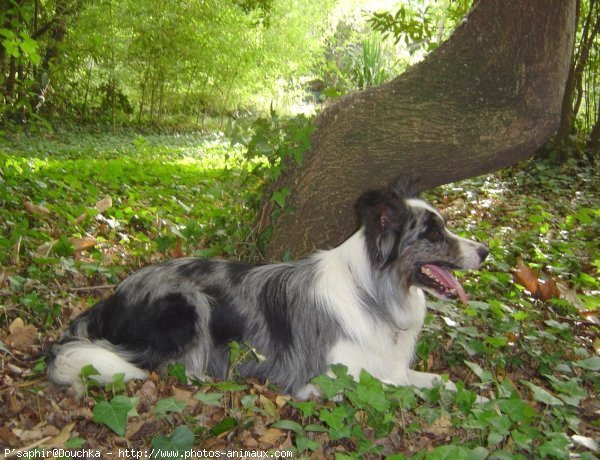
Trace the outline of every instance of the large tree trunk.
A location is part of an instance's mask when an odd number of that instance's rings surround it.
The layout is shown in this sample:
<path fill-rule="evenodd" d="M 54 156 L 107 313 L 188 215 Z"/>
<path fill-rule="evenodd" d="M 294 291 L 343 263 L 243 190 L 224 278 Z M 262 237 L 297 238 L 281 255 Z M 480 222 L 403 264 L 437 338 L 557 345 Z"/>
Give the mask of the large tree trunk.
<path fill-rule="evenodd" d="M 353 202 L 362 190 L 380 186 L 398 174 L 409 174 L 416 178 L 420 190 L 493 171 L 528 157 L 555 132 L 559 124 L 561 103 L 570 64 L 575 30 L 575 0 L 482 0 L 477 2 L 463 23 L 449 39 L 423 61 L 389 83 L 348 95 L 330 106 L 316 118 L 311 152 L 307 154 L 303 168 L 292 169 L 275 186 L 290 188 L 288 211 L 275 220 L 273 237 L 266 249 L 266 258 L 280 258 L 286 251 L 297 257 L 317 248 L 326 248 L 338 244 L 356 229 Z M 269 214 L 268 204 L 263 213 Z"/>

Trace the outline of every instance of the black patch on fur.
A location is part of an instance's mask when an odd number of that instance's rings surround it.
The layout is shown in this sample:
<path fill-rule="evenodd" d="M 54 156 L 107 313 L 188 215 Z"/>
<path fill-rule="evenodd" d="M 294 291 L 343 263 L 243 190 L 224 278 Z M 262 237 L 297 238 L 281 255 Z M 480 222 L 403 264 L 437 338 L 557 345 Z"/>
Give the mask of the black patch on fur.
<path fill-rule="evenodd" d="M 366 245 L 372 264 L 376 267 L 382 269 L 392 263 L 398 257 L 398 245 L 401 239 L 407 219 L 408 210 L 405 204 L 404 199 L 392 185 L 384 189 L 369 191 L 359 197 L 356 206 L 361 221 L 365 228 Z"/>
<path fill-rule="evenodd" d="M 210 313 L 209 328 L 213 341 L 214 345 L 225 345 L 230 342 L 234 341 L 241 342 L 244 340 L 244 332 L 247 326 L 247 323 L 244 317 L 226 294 L 217 288 L 208 288 L 204 292 L 210 296 L 209 305 L 210 303 Z"/>
<path fill-rule="evenodd" d="M 195 340 L 198 317 L 195 306 L 179 293 L 172 293 L 150 302 L 146 299 L 134 305 L 124 305 L 122 297 L 117 294 L 98 304 L 80 316 L 71 327 L 71 331 L 75 330 L 77 322 L 83 320 L 87 322 L 87 334 L 90 339 L 104 339 L 126 350 L 134 351 L 137 359 L 132 361 L 134 364 L 151 369 L 155 368 L 170 357 L 182 352 Z"/>
<path fill-rule="evenodd" d="M 226 263 L 226 272 L 228 277 L 234 285 L 239 284 L 246 275 L 248 271 L 257 266 L 257 265 L 250 264 L 241 262 L 232 261 Z"/>
<path fill-rule="evenodd" d="M 270 335 L 274 342 L 275 347 L 287 348 L 293 345 L 292 329 L 289 308 L 292 300 L 288 296 L 288 284 L 292 271 L 288 269 L 284 269 L 268 278 L 264 284 L 258 297 L 258 305 L 261 309 L 263 315 Z"/>
<path fill-rule="evenodd" d="M 434 243 L 442 242 L 446 241 L 444 222 L 436 215 L 430 212 L 427 212 L 427 216 L 424 224 L 425 228 L 418 236 L 419 239 L 426 239 Z"/>

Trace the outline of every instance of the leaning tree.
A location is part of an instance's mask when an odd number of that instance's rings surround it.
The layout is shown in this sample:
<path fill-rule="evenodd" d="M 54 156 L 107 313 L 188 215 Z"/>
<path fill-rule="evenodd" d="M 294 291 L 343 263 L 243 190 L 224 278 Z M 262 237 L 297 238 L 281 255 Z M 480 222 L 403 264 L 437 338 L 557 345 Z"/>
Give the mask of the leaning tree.
<path fill-rule="evenodd" d="M 555 132 L 559 123 L 561 103 L 569 70 L 576 24 L 576 0 L 476 0 L 472 9 L 451 37 L 423 61 L 388 83 L 351 94 L 334 102 L 315 119 L 311 150 L 306 154 L 303 167 L 290 167 L 273 187 L 290 189 L 286 209 L 272 223 L 275 232 L 265 252 L 268 258 L 280 258 L 287 250 L 297 257 L 317 248 L 327 248 L 339 243 L 355 230 L 353 202 L 361 191 L 379 186 L 398 174 L 410 174 L 416 179 L 421 190 L 506 167 L 528 157 Z M 270 214 L 273 203 L 266 203 L 262 216 Z"/>

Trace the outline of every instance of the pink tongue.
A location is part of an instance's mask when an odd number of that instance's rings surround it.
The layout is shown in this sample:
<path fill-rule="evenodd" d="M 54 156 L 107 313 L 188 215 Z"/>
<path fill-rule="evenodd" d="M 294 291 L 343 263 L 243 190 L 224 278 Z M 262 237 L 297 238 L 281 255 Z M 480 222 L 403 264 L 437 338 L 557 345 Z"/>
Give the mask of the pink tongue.
<path fill-rule="evenodd" d="M 466 306 L 468 303 L 468 299 L 462 287 L 456 279 L 450 272 L 440 266 L 429 264 L 423 266 L 430 270 L 435 277 L 439 281 L 446 286 L 455 290 L 461 302 Z"/>

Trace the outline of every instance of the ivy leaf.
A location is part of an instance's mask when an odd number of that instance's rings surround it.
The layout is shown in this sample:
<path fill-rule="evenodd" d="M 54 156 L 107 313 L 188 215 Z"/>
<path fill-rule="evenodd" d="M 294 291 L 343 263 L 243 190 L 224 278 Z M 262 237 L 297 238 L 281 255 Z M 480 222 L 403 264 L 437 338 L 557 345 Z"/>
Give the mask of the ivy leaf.
<path fill-rule="evenodd" d="M 550 392 L 530 382 L 522 381 L 522 383 L 529 387 L 532 392 L 534 400 L 538 401 L 551 406 L 563 406 L 564 402 L 550 393 Z"/>
<path fill-rule="evenodd" d="M 10 39 L 14 39 L 16 37 L 13 31 L 10 30 L 5 28 L 0 28 L 0 35 Z"/>
<path fill-rule="evenodd" d="M 300 424 L 291 420 L 279 420 L 271 425 L 271 427 L 275 428 L 288 430 L 292 431 L 298 435 L 304 434 L 304 430 Z"/>
<path fill-rule="evenodd" d="M 188 379 L 185 366 L 181 363 L 175 363 L 169 365 L 167 371 L 168 375 L 175 377 L 179 382 L 185 385 L 188 381 Z"/>
<path fill-rule="evenodd" d="M 507 399 L 495 401 L 501 411 L 509 417 L 512 421 L 517 422 L 526 422 L 531 419 L 536 415 L 536 411 L 528 404 L 520 399 Z"/>
<path fill-rule="evenodd" d="M 551 375 L 545 375 L 546 378 L 552 382 L 552 387 L 559 393 L 558 397 L 566 403 L 573 406 L 579 406 L 580 401 L 587 397 L 587 391 L 579 385 L 579 379 L 573 378 L 566 381 L 563 381 Z"/>
<path fill-rule="evenodd" d="M 452 445 L 448 445 L 446 446 L 440 446 L 434 449 L 425 456 L 425 460 L 485 460 L 490 453 L 485 448 L 481 447 L 470 449 L 464 447 Z"/>
<path fill-rule="evenodd" d="M 215 425 L 211 430 L 212 434 L 216 436 L 229 431 L 234 428 L 238 424 L 237 420 L 231 417 L 226 417 L 220 422 Z"/>
<path fill-rule="evenodd" d="M 126 387 L 125 380 L 124 381 L 125 373 L 118 373 L 113 375 L 112 381 L 105 385 L 105 390 L 113 393 L 114 394 L 125 391 Z"/>
<path fill-rule="evenodd" d="M 170 396 L 169 398 L 166 398 L 158 400 L 156 406 L 153 411 L 156 415 L 165 415 L 171 412 L 180 412 L 186 407 L 186 403 Z"/>
<path fill-rule="evenodd" d="M 355 410 L 345 404 L 341 406 L 337 406 L 332 410 L 322 409 L 318 418 L 329 426 L 329 436 L 332 440 L 346 437 L 350 437 L 352 423 L 349 423 L 349 418 L 353 417 Z"/>
<path fill-rule="evenodd" d="M 87 441 L 85 439 L 78 437 L 68 439 L 64 444 L 64 447 L 68 449 L 79 449 L 83 447 Z"/>
<path fill-rule="evenodd" d="M 295 440 L 298 451 L 302 452 L 308 449 L 308 450 L 315 451 L 321 447 L 319 443 L 302 435 L 297 435 Z"/>
<path fill-rule="evenodd" d="M 100 387 L 100 385 L 97 381 L 93 379 L 93 376 L 100 375 L 100 373 L 93 365 L 89 364 L 81 369 L 80 373 L 80 377 L 86 388 L 96 387 Z"/>
<path fill-rule="evenodd" d="M 348 396 L 357 407 L 362 407 L 369 406 L 379 412 L 384 412 L 390 409 L 390 404 L 385 395 L 382 383 L 367 372 L 362 370 L 360 374 L 360 380 L 354 391 L 348 392 Z"/>
<path fill-rule="evenodd" d="M 103 423 L 121 436 L 125 435 L 127 420 L 128 416 L 134 408 L 138 398 L 131 398 L 124 396 L 117 396 L 110 401 L 111 402 L 103 401 L 98 402 L 93 410 L 93 420 L 98 423 Z"/>
<path fill-rule="evenodd" d="M 273 193 L 271 197 L 271 200 L 275 202 L 280 208 L 284 209 L 285 207 L 287 197 L 290 193 L 290 192 L 289 188 L 285 187 L 281 189 L 274 192 Z"/>
<path fill-rule="evenodd" d="M 168 454 L 168 458 L 185 458 L 185 452 L 192 448 L 194 444 L 194 434 L 187 426 L 183 425 L 177 427 L 169 437 L 163 435 L 155 437 L 152 441 L 152 446 L 156 454 L 156 458 L 161 458 L 161 453 Z M 172 455 L 177 451 L 177 456 Z"/>
<path fill-rule="evenodd" d="M 355 384 L 353 377 L 347 374 L 348 368 L 343 365 L 337 364 L 330 367 L 335 376 L 334 378 L 327 375 L 322 375 L 315 377 L 311 382 L 318 385 L 325 396 L 330 400 L 344 390 L 353 387 Z"/>
<path fill-rule="evenodd" d="M 598 356 L 595 356 L 575 362 L 574 365 L 581 368 L 592 371 L 600 371 L 600 357 Z"/>
<path fill-rule="evenodd" d="M 309 417 L 315 414 L 316 402 L 311 400 L 307 401 L 292 401 L 288 402 L 291 406 L 301 411 L 303 417 Z"/>
<path fill-rule="evenodd" d="M 210 393 L 199 392 L 194 395 L 195 398 L 199 400 L 204 404 L 210 406 L 220 406 L 222 397 L 223 397 L 223 393 L 214 392 Z"/>
<path fill-rule="evenodd" d="M 214 383 L 213 386 L 218 389 L 224 391 L 231 391 L 233 392 L 238 391 L 242 391 L 247 389 L 247 386 L 242 384 L 238 384 L 234 382 L 228 381 L 223 381 L 225 382 Z"/>
<path fill-rule="evenodd" d="M 19 44 L 19 46 L 25 55 L 26 54 L 28 56 L 30 61 L 34 64 L 37 64 L 42 60 L 37 52 L 38 44 L 35 40 L 29 37 L 25 37 Z"/>
<path fill-rule="evenodd" d="M 464 362 L 473 372 L 481 381 L 482 383 L 486 383 L 491 382 L 493 378 L 492 374 L 488 371 L 484 369 L 476 363 L 465 360 Z"/>
<path fill-rule="evenodd" d="M 549 436 L 551 439 L 545 442 L 538 447 L 538 449 L 541 455 L 541 458 L 568 458 L 568 453 L 567 447 L 571 442 L 565 434 L 561 433 L 553 433 Z"/>

